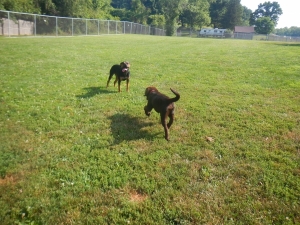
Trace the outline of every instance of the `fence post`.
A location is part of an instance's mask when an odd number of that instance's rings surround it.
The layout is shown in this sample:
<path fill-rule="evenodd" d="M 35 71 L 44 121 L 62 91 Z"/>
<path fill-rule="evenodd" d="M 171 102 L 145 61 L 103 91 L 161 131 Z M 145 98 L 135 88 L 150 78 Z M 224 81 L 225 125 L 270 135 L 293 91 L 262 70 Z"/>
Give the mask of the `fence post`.
<path fill-rule="evenodd" d="M 109 30 L 109 28 L 110 24 L 108 19 L 108 35 L 109 33 L 110 28 Z"/>
<path fill-rule="evenodd" d="M 8 35 L 10 38 L 10 12 L 8 12 Z"/>
<path fill-rule="evenodd" d="M 98 22 L 98 37 L 99 35 L 99 19 L 97 20 Z"/>
<path fill-rule="evenodd" d="M 72 37 L 74 35 L 73 32 L 73 17 L 72 20 Z"/>
<path fill-rule="evenodd" d="M 34 32 L 34 36 L 36 36 L 36 25 L 37 27 L 36 20 L 36 13 L 34 16 L 34 30 L 35 28 Z"/>
<path fill-rule="evenodd" d="M 86 20 L 86 37 L 87 35 L 87 18 Z"/>
<path fill-rule="evenodd" d="M 57 22 L 57 17 L 55 17 L 56 19 L 56 37 L 58 35 L 58 31 Z"/>

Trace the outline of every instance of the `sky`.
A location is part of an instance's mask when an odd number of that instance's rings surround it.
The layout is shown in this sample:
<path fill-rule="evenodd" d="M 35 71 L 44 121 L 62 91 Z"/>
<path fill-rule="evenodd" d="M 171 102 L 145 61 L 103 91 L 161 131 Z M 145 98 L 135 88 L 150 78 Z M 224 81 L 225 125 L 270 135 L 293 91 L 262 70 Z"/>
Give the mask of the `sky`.
<path fill-rule="evenodd" d="M 277 1 L 280 6 L 283 12 L 283 13 L 279 18 L 278 24 L 277 24 L 276 28 L 282 28 L 286 27 L 290 28 L 291 26 L 295 26 L 300 27 L 300 10 L 299 12 L 300 5 L 300 1 L 298 0 L 241 0 L 241 4 L 252 10 L 254 12 L 258 7 L 258 5 L 268 1 L 272 2 Z"/>

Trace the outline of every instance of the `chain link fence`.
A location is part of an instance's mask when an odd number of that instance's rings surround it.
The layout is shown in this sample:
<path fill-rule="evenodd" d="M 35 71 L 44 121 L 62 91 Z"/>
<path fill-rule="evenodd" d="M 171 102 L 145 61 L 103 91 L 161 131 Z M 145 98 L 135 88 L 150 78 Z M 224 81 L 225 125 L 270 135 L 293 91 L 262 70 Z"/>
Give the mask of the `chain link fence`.
<path fill-rule="evenodd" d="M 238 33 L 232 32 L 224 33 L 224 36 L 220 37 L 221 36 L 216 36 L 214 37 L 213 35 L 209 36 L 201 36 L 199 32 L 201 31 L 189 28 L 179 28 L 181 29 L 177 29 L 176 36 L 181 37 L 189 37 L 193 38 L 197 37 L 206 38 L 225 38 L 251 40 L 275 41 L 282 42 L 300 42 L 300 37 L 288 36 L 282 36 L 270 34 L 270 35 L 251 33 Z"/>
<path fill-rule="evenodd" d="M 146 25 L 139 24 L 131 22 L 122 21 L 76 18 L 61 17 L 33 14 L 0 10 L 0 35 L 7 36 L 21 36 L 19 35 L 28 36 L 68 36 L 91 35 L 116 34 L 137 34 L 154 35 L 165 36 L 165 30 L 163 29 L 153 27 Z"/>
<path fill-rule="evenodd" d="M 165 30 L 163 29 L 126 21 L 103 20 L 95 19 L 74 18 L 66 17 L 60 17 L 16 12 L 0 10 L 0 35 L 5 36 L 69 36 L 92 35 L 119 34 L 137 34 L 152 35 L 165 36 L 166 34 Z M 279 41 L 284 42 L 300 42 L 300 37 L 270 35 L 266 35 L 243 33 L 225 33 L 224 38 L 244 39 L 253 40 Z M 200 37 L 199 30 L 195 30 L 190 28 L 177 29 L 176 35 L 179 37 Z"/>

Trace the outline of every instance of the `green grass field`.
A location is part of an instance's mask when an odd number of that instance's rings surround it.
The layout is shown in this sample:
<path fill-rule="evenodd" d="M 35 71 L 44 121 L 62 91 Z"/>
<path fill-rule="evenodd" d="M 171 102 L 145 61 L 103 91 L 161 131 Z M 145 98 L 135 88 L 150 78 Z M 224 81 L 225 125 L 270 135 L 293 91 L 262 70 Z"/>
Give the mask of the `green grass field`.
<path fill-rule="evenodd" d="M 300 45 L 275 42 L 126 35 L 109 36 L 59 38 L 0 38 L 0 224 L 208 224 L 300 224 Z M 181 94 L 181 98 L 176 104 L 175 121 L 170 131 L 170 142 L 165 141 L 163 129 L 159 122 L 159 114 L 153 112 L 149 118 L 144 115 L 143 107 L 147 103 L 144 94 L 145 87 L 154 85 L 167 96 L 174 97 L 169 88 L 173 88 Z M 126 92 L 125 81 L 121 84 L 122 93 L 118 93 L 112 82 L 109 88 L 105 88 L 110 66 L 125 60 L 131 61 L 131 73 L 130 92 Z"/>

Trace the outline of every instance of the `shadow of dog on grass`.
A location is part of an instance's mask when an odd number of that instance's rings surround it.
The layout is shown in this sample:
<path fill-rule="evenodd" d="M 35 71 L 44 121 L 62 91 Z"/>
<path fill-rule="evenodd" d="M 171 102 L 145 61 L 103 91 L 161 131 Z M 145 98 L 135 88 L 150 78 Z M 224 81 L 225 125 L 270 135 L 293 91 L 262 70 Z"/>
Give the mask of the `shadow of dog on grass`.
<path fill-rule="evenodd" d="M 143 118 L 134 117 L 130 116 L 131 115 L 117 113 L 117 114 L 113 115 L 107 118 L 111 120 L 111 130 L 114 140 L 114 144 L 118 144 L 122 142 L 123 141 L 129 141 L 141 139 L 152 139 L 154 135 L 150 134 L 147 130 L 147 126 L 151 126 L 154 124 L 151 122 L 145 123 Z"/>
<path fill-rule="evenodd" d="M 77 98 L 90 98 L 98 94 L 104 94 L 113 93 L 113 91 L 110 91 L 105 88 L 97 87 L 87 87 L 82 89 L 85 90 L 86 93 L 84 93 L 80 95 L 76 95 Z"/>

